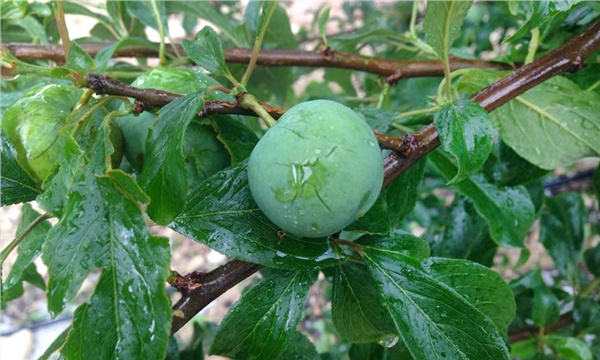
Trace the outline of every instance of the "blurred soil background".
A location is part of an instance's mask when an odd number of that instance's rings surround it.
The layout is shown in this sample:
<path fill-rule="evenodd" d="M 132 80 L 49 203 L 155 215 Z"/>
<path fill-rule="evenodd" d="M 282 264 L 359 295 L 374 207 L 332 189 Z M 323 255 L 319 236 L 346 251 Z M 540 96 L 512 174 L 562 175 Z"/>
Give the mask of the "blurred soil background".
<path fill-rule="evenodd" d="M 53 320 L 49 316 L 44 292 L 27 284 L 24 296 L 8 303 L 0 318 L 0 360 L 22 360 L 37 359 L 70 323 L 76 306 L 90 297 L 100 272 L 98 270 L 87 279 L 79 293 L 63 313 Z M 168 237 L 172 251 L 172 269 L 183 275 L 193 271 L 209 271 L 226 262 L 227 258 L 211 249 L 184 237 L 166 228 L 154 227 L 150 229 L 153 234 Z M 330 316 L 331 306 L 326 294 L 328 286 L 322 274 L 311 288 L 305 316 L 301 326 L 320 351 L 326 351 L 337 345 L 337 339 L 331 333 L 332 323 L 323 319 Z M 532 254 L 526 264 L 518 269 L 513 268 L 519 259 L 520 251 L 515 249 L 502 249 L 496 257 L 495 267 L 507 281 L 512 279 L 538 263 L 545 269 L 552 269 L 553 265 L 538 240 L 538 225 L 534 226 L 526 243 Z M 326 5 L 331 7 L 330 19 L 337 17 L 345 18 L 341 1 L 285 1 L 284 5 L 291 19 L 292 29 L 296 34 L 302 27 L 314 32 L 314 15 L 317 9 Z M 257 279 L 259 275 L 255 275 L 225 293 L 201 312 L 193 321 L 218 323 L 222 320 L 230 306 L 239 298 L 243 288 Z M 13 239 L 21 216 L 21 205 L 0 208 L 0 244 L 3 248 Z M 82 16 L 67 15 L 67 24 L 72 39 L 88 36 L 95 23 Z M 554 176 L 569 176 L 594 169 L 598 163 L 598 159 L 584 159 L 567 171 L 563 169 L 555 172 Z M 169 23 L 170 34 L 178 42 L 185 34 L 181 25 L 181 17 L 171 16 Z M 294 88 L 297 94 L 313 79 L 322 80 L 323 71 L 313 71 L 310 75 L 301 77 Z M 189 323 L 177 335 L 183 344 L 188 343 L 192 335 L 192 329 Z M 16 257 L 15 251 L 2 266 L 2 278 L 6 278 Z M 340 28 L 332 21 L 327 33 L 336 33 L 352 30 L 351 28 Z M 39 272 L 48 281 L 47 270 L 40 258 L 35 262 Z M 590 188 L 590 179 L 566 186 L 575 186 L 575 190 Z M 597 203 L 588 198 L 585 206 L 596 209 L 590 213 L 598 216 Z M 158 35 L 149 29 L 148 34 L 151 40 L 158 41 Z M 421 235 L 425 230 L 414 226 L 415 235 Z M 448 198 L 447 205 L 451 202 L 452 192 L 444 192 Z M 354 28 L 361 28 L 359 17 L 354 24 Z M 201 21 L 198 25 L 198 30 L 209 23 Z M 313 49 L 316 42 L 306 44 L 308 49 Z M 169 290 L 172 295 L 173 301 L 177 301 L 177 294 Z M 593 238 L 587 241 L 598 243 L 600 239 Z M 206 359 L 222 359 L 215 356 L 211 356 Z M 597 224 L 600 219 L 594 219 Z"/>

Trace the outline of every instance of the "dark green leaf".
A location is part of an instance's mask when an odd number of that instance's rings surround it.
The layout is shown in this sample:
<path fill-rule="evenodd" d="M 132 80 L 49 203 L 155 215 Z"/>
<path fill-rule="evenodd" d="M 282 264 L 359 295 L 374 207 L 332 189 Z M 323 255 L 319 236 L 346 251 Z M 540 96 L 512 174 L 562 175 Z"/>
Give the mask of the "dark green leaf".
<path fill-rule="evenodd" d="M 294 336 L 296 327 L 301 319 L 309 287 L 314 278 L 313 272 L 295 271 L 293 272 L 280 272 L 270 277 L 243 295 L 240 301 L 232 307 L 218 329 L 210 350 L 211 354 L 243 359 L 271 359 L 276 358 L 282 353 L 289 342 Z"/>
<path fill-rule="evenodd" d="M 143 169 L 138 180 L 140 185 L 152 200 L 147 209 L 149 215 L 156 223 L 164 225 L 169 223 L 183 208 L 188 190 L 188 177 L 183 150 L 183 141 L 185 132 L 191 120 L 195 118 L 198 112 L 204 105 L 201 93 L 194 93 L 177 99 L 161 109 L 159 116 L 149 129 L 146 145 L 146 155 Z"/>
<path fill-rule="evenodd" d="M 290 20 L 285 9 L 282 6 L 276 5 L 277 6 L 272 16 L 268 27 L 266 31 L 263 44 L 267 48 L 272 48 L 295 49 L 298 45 L 293 31 L 291 27 Z M 272 4 L 277 4 L 277 1 L 273 1 Z"/>
<path fill-rule="evenodd" d="M 526 235 L 535 219 L 535 212 L 533 204 L 527 191 L 523 186 L 513 187 L 498 187 L 487 182 L 482 177 L 472 176 L 453 186 L 459 193 L 470 198 L 479 214 L 487 220 L 491 236 L 496 244 L 515 247 L 524 247 L 523 242 Z M 456 175 L 456 166 L 444 155 L 438 151 L 434 151 L 428 157 L 447 180 Z"/>
<path fill-rule="evenodd" d="M 424 26 L 425 37 L 428 43 L 432 47 L 439 57 L 443 59 L 447 58 L 453 41 L 457 38 L 465 16 L 473 1 L 432 1 L 427 4 L 425 13 Z"/>
<path fill-rule="evenodd" d="M 590 333 L 594 333 L 594 331 L 600 331 L 600 303 L 592 298 L 583 298 L 579 297 L 575 299 L 573 311 L 573 318 L 575 323 L 576 333 L 586 332 Z"/>
<path fill-rule="evenodd" d="M 245 125 L 237 118 L 230 116 L 214 116 L 212 123 L 217 133 L 217 137 L 225 146 L 225 147 L 231 155 L 231 161 L 232 165 L 236 165 L 249 157 L 254 147 L 258 141 L 256 134 Z"/>
<path fill-rule="evenodd" d="M 551 346 L 555 349 L 556 353 L 560 356 L 561 359 L 576 360 L 593 360 L 593 355 L 592 351 L 589 347 L 584 340 L 573 337 L 561 337 L 551 342 Z"/>
<path fill-rule="evenodd" d="M 541 216 L 541 223 L 540 240 L 552 258 L 559 271 L 570 277 L 575 276 L 575 272 L 578 271 L 577 263 L 581 254 L 584 237 L 583 229 L 587 213 L 583 200 L 580 194 L 576 193 L 563 193 L 555 197 L 548 198 Z"/>
<path fill-rule="evenodd" d="M 356 108 L 355 111 L 363 116 L 370 127 L 376 130 L 381 133 L 385 133 L 390 129 L 392 124 L 396 121 L 394 117 L 398 114 L 395 112 L 372 108 Z"/>
<path fill-rule="evenodd" d="M 305 335 L 297 331 L 293 335 L 290 341 L 281 354 L 278 358 L 280 360 L 321 360 L 321 358 L 315 347 Z"/>
<path fill-rule="evenodd" d="M 412 360 L 413 358 L 408 351 L 402 342 L 401 342 L 396 345 L 389 348 L 380 343 L 358 344 L 352 344 L 352 345 L 349 351 L 349 356 L 350 360 L 382 360 L 386 359 L 403 360 Z M 396 338 L 391 341 L 397 340 L 399 338 Z"/>
<path fill-rule="evenodd" d="M 344 340 L 355 343 L 376 342 L 394 336 L 397 332 L 389 313 L 383 306 L 377 294 L 378 290 L 371 277 L 364 265 L 348 262 L 336 267 L 333 282 L 332 307 L 332 318 L 338 332 Z"/>
<path fill-rule="evenodd" d="M 558 299 L 549 287 L 544 282 L 538 269 L 536 274 L 536 278 L 534 286 L 534 294 L 532 316 L 535 325 L 541 328 L 547 327 L 555 323 L 558 319 L 560 315 L 560 311 Z"/>
<path fill-rule="evenodd" d="M 503 186 L 512 186 L 526 184 L 538 179 L 548 173 L 548 171 L 537 167 L 521 157 L 513 150 L 503 142 L 499 142 L 499 153 L 497 159 L 491 157 L 486 165 L 484 169 L 495 182 Z"/>
<path fill-rule="evenodd" d="M 439 236 L 431 245 L 432 256 L 472 260 L 486 266 L 491 266 L 498 247 L 490 238 L 487 223 L 476 211 L 472 202 L 461 196 L 454 203 L 450 211 L 449 218 L 445 221 L 446 225 L 443 235 Z"/>
<path fill-rule="evenodd" d="M 600 243 L 594 247 L 586 250 L 584 254 L 584 259 L 586 264 L 588 268 L 595 276 L 600 277 Z"/>
<path fill-rule="evenodd" d="M 2 206 L 31 201 L 35 199 L 41 192 L 38 187 L 29 175 L 21 168 L 17 162 L 17 156 L 15 148 L 10 144 L 3 131 L 0 134 L 0 149 L 1 157 L 0 162 L 2 166 L 1 177 L 1 195 L 0 197 Z"/>
<path fill-rule="evenodd" d="M 190 58 L 198 65 L 213 74 L 216 75 L 230 76 L 230 73 L 224 59 L 223 51 L 221 42 L 216 32 L 210 26 L 206 26 L 197 33 L 194 40 L 190 40 L 186 39 L 182 40 L 182 46 Z"/>
<path fill-rule="evenodd" d="M 500 333 L 492 321 L 452 289 L 422 270 L 421 266 L 412 259 L 397 255 L 385 249 L 369 248 L 363 247 L 365 260 L 383 298 L 383 303 L 390 313 L 403 340 L 413 356 L 420 359 L 437 359 L 441 358 L 460 359 L 509 359 L 508 351 Z"/>
<path fill-rule="evenodd" d="M 373 235 L 385 235 L 391 230 L 391 224 L 387 214 L 389 214 L 387 202 L 382 193 L 371 208 L 367 212 L 366 214 L 345 228 L 346 231 L 357 231 Z"/>
<path fill-rule="evenodd" d="M 552 170 L 559 166 L 571 164 L 581 157 L 600 154 L 600 144 L 597 140 L 600 136 L 600 121 L 596 114 L 600 104 L 600 95 L 580 88 L 573 82 L 563 77 L 556 76 L 540 84 L 492 112 L 491 117 L 503 141 L 515 150 L 517 154 L 542 169 Z M 500 74 L 496 72 L 488 72 L 481 70 L 471 70 L 460 79 L 458 85 L 459 91 L 469 93 L 474 92 L 494 82 Z"/>
<path fill-rule="evenodd" d="M 419 196 L 419 188 L 423 178 L 427 159 L 422 159 L 415 163 L 407 170 L 391 182 L 384 191 L 388 210 L 388 215 L 392 227 L 399 225 L 413 210 Z"/>
<path fill-rule="evenodd" d="M 330 246 L 326 238 L 298 238 L 288 234 L 281 233 L 279 228 L 266 218 L 254 201 L 249 189 L 245 161 L 234 167 L 226 169 L 212 176 L 199 186 L 189 197 L 181 214 L 177 216 L 170 226 L 177 231 L 230 257 L 271 267 L 292 269 L 303 268 L 310 269 L 336 265 L 339 256 Z"/>
<path fill-rule="evenodd" d="M 510 287 L 497 272 L 481 265 L 467 260 L 458 259 L 431 258 L 424 261 L 424 269 L 434 278 L 452 288 L 476 308 L 494 322 L 500 333 L 506 336 L 508 328 L 517 311 L 513 293 Z"/>
<path fill-rule="evenodd" d="M 488 113 L 478 104 L 470 100 L 463 99 L 446 105 L 441 108 L 435 116 L 434 123 L 438 131 L 442 148 L 451 154 L 456 160 L 458 166 L 458 170 L 455 176 L 448 183 L 456 183 L 461 181 L 480 168 L 486 161 L 493 147 L 493 130 L 491 121 Z"/>
<path fill-rule="evenodd" d="M 190 360 L 203 359 L 205 358 L 204 351 L 204 343 L 206 340 L 206 338 L 211 336 L 211 330 L 214 326 L 214 324 L 210 323 L 199 324 L 198 322 L 193 322 L 193 335 L 191 341 L 185 349 L 181 350 L 179 356 L 180 360 Z"/>
<path fill-rule="evenodd" d="M 596 197 L 596 198 L 600 203 L 600 166 L 598 166 L 595 171 L 593 177 L 592 182 L 592 186 L 594 190 Z"/>
<path fill-rule="evenodd" d="M 18 255 L 6 279 L 2 284 L 2 301 L 6 302 L 22 295 L 23 289 L 23 281 L 26 280 L 26 275 L 31 279 L 36 279 L 35 273 L 39 279 L 35 264 L 32 262 L 41 254 L 42 246 L 48 232 L 51 227 L 48 221 L 43 221 L 35 226 L 20 243 L 18 249 Z M 24 204 L 22 208 L 21 220 L 17 229 L 17 237 L 21 234 L 35 221 L 40 217 L 39 213 L 32 209 L 31 204 Z M 44 290 L 44 283 L 34 280 L 37 285 L 41 285 Z"/>

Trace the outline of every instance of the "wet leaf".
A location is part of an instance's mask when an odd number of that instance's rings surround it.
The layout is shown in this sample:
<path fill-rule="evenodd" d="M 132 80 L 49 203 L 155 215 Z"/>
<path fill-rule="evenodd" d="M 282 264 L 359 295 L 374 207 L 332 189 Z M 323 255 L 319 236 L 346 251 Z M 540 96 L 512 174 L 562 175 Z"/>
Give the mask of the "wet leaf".
<path fill-rule="evenodd" d="M 23 293 L 23 281 L 27 281 L 45 290 L 44 280 L 37 271 L 36 266 L 33 262 L 41 253 L 42 249 L 42 245 L 51 226 L 48 221 L 43 221 L 35 226 L 20 243 L 17 249 L 18 255 L 6 279 L 2 284 L 2 300 L 3 304 L 6 302 L 21 296 Z M 24 204 L 22 208 L 22 214 L 16 234 L 21 234 L 35 221 L 40 217 L 39 213 L 32 209 L 31 204 Z"/>
<path fill-rule="evenodd" d="M 210 26 L 206 26 L 197 33 L 194 40 L 190 40 L 186 39 L 182 40 L 182 46 L 188 55 L 196 64 L 215 75 L 231 76 L 231 75 L 224 59 L 222 44 L 216 32 Z"/>
<path fill-rule="evenodd" d="M 541 225 L 540 240 L 552 258 L 558 270 L 570 277 L 576 276 L 575 272 L 579 271 L 577 264 L 580 257 L 584 239 L 584 225 L 587 215 L 587 211 L 583 202 L 581 195 L 576 193 L 562 193 L 555 197 L 547 198 L 545 206 L 541 216 Z"/>
<path fill-rule="evenodd" d="M 364 265 L 350 262 L 346 262 L 336 267 L 333 282 L 332 307 L 332 319 L 337 330 L 344 340 L 354 343 L 376 342 L 390 337 L 398 333 L 388 312 L 377 295 L 378 290 L 371 277 Z"/>
<path fill-rule="evenodd" d="M 230 310 L 218 329 L 209 353 L 233 358 L 254 359 L 262 359 L 277 358 L 284 350 L 295 334 L 295 330 L 302 316 L 308 292 L 308 288 L 314 279 L 314 273 L 303 271 L 296 271 L 292 272 L 279 272 L 268 278 L 246 293 L 242 297 Z"/>
<path fill-rule="evenodd" d="M 224 144 L 226 149 L 231 155 L 231 161 L 232 165 L 236 165 L 249 157 L 254 147 L 258 141 L 256 134 L 245 125 L 238 118 L 229 116 L 216 116 L 211 117 L 213 126 L 217 134 L 217 138 Z"/>
<path fill-rule="evenodd" d="M 430 258 L 424 261 L 425 271 L 460 294 L 467 301 L 493 321 L 502 335 L 507 336 L 508 328 L 516 313 L 516 305 L 513 293 L 510 287 L 496 271 L 484 266 L 467 260 L 459 259 Z"/>
<path fill-rule="evenodd" d="M 185 132 L 189 124 L 197 115 L 198 111 L 202 108 L 204 103 L 201 93 L 194 93 L 177 99 L 161 109 L 159 116 L 150 127 L 146 144 L 146 154 L 144 166 L 138 180 L 140 185 L 152 200 L 147 209 L 149 215 L 156 223 L 164 225 L 169 223 L 183 208 L 188 190 L 188 177 L 183 148 L 183 141 Z"/>
<path fill-rule="evenodd" d="M 230 257 L 277 268 L 293 269 L 320 268 L 337 264 L 338 256 L 331 247 L 327 238 L 300 238 L 284 233 L 262 213 L 252 198 L 249 188 L 246 170 L 247 160 L 236 166 L 222 171 L 205 180 L 188 198 L 183 210 L 170 225 L 173 229 Z"/>
<path fill-rule="evenodd" d="M 449 182 L 450 184 L 459 182 L 478 170 L 486 161 L 493 147 L 493 127 L 488 113 L 478 104 L 469 100 L 459 100 L 454 103 L 448 104 L 442 107 L 435 116 L 434 123 L 438 131 L 442 148 L 449 153 L 456 159 L 458 170 L 456 174 Z"/>
<path fill-rule="evenodd" d="M 15 204 L 34 200 L 41 192 L 38 187 L 29 175 L 21 168 L 17 162 L 17 154 L 15 149 L 8 141 L 3 131 L 1 133 L 0 147 L 1 157 L 0 162 L 2 166 L 1 177 L 1 195 L 0 197 L 2 206 Z"/>
<path fill-rule="evenodd" d="M 303 334 L 297 331 L 292 335 L 292 338 L 281 354 L 278 358 L 280 360 L 321 360 L 321 358 L 315 347 L 307 337 Z"/>
<path fill-rule="evenodd" d="M 508 351 L 501 335 L 493 322 L 455 291 L 432 276 L 423 271 L 420 264 L 412 259 L 397 255 L 385 249 L 369 248 L 363 247 L 364 251 L 363 257 L 381 294 L 383 303 L 390 313 L 403 341 L 415 358 L 432 359 L 444 358 L 457 359 L 509 359 Z"/>
<path fill-rule="evenodd" d="M 452 186 L 461 194 L 470 198 L 479 214 L 487 220 L 492 239 L 499 245 L 518 247 L 524 247 L 523 243 L 526 235 L 535 220 L 535 210 L 529 194 L 523 186 L 511 187 L 498 187 L 485 181 L 482 177 L 472 176 Z M 445 178 L 449 179 L 455 176 L 457 170 L 455 165 L 443 154 L 438 151 L 433 151 L 428 157 Z"/>

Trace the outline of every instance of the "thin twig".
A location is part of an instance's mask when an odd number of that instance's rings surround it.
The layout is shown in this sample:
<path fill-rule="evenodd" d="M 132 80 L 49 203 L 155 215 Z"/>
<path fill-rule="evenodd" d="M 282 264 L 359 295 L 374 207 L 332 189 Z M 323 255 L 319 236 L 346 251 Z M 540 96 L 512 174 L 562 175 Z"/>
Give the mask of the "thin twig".
<path fill-rule="evenodd" d="M 3 249 L 0 255 L 0 265 L 3 264 L 6 259 L 9 255 L 27 236 L 37 226 L 48 219 L 52 217 L 48 214 L 43 214 L 39 216 L 23 230 L 23 232 L 17 235 L 17 237 Z"/>
<path fill-rule="evenodd" d="M 257 59 L 257 65 L 272 67 L 290 66 L 340 68 L 366 72 L 388 77 L 390 82 L 396 82 L 402 78 L 441 76 L 444 74 L 442 61 L 436 60 L 407 61 L 387 59 L 335 51 L 330 48 L 323 51 L 284 50 L 261 50 Z M 22 60 L 52 60 L 56 62 L 64 62 L 64 55 L 59 45 L 50 44 L 8 43 L 0 45 L 0 49 L 6 48 L 16 57 Z M 478 60 L 457 59 L 453 57 L 450 61 L 450 67 L 452 71 L 465 68 L 478 68 L 494 70 L 506 70 L 512 68 L 507 64 Z M 113 57 L 155 57 L 159 54 L 155 49 L 138 46 L 131 46 L 118 49 Z M 252 55 L 252 49 L 240 48 L 224 49 L 225 61 L 229 63 L 239 63 L 246 64 L 250 62 Z M 114 44 L 105 42 L 106 43 L 91 43 L 79 44 L 83 50 L 94 56 L 101 50 Z M 167 44 L 168 52 L 174 52 L 174 47 L 183 52 L 180 44 L 171 45 Z"/>

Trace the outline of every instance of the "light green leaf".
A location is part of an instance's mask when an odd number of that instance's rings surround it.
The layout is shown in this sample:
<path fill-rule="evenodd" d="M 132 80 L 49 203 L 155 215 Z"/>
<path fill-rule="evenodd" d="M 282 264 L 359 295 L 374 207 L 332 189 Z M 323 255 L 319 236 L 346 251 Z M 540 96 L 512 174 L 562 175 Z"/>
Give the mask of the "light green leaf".
<path fill-rule="evenodd" d="M 447 59 L 453 41 L 457 38 L 465 16 L 473 1 L 429 1 L 425 12 L 424 27 L 425 37 L 428 43 L 435 51 L 440 58 Z"/>
<path fill-rule="evenodd" d="M 215 75 L 222 75 L 231 77 L 231 74 L 225 62 L 222 45 L 217 33 L 210 26 L 206 26 L 197 33 L 194 40 L 190 40 L 186 39 L 182 40 L 182 46 L 188 55 L 196 64 Z"/>

